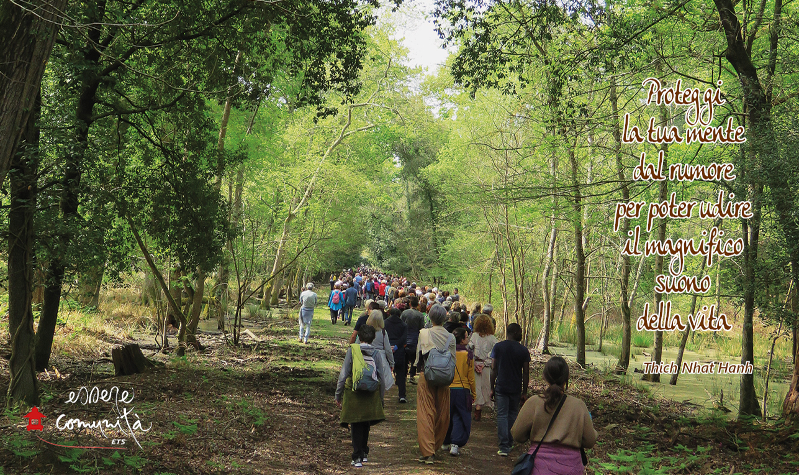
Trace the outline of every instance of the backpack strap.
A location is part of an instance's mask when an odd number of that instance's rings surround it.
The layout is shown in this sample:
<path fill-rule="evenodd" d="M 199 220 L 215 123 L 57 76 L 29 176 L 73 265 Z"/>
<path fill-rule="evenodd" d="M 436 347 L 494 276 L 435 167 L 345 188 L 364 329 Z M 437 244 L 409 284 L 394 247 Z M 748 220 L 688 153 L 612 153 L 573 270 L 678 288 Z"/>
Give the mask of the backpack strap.
<path fill-rule="evenodd" d="M 557 416 L 567 397 L 564 393 L 551 419 L 545 432 L 532 455 L 533 459 L 535 457 L 544 439 L 548 433 L 554 422 Z"/>

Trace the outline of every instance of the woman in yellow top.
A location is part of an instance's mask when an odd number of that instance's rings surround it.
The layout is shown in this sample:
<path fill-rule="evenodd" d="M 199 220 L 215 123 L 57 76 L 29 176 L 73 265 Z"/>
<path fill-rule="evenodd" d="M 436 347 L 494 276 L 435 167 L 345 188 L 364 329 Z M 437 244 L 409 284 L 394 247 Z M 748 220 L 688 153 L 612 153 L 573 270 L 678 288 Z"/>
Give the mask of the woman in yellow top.
<path fill-rule="evenodd" d="M 456 341 L 456 368 L 455 377 L 450 387 L 450 419 L 449 428 L 444 441 L 444 450 L 449 450 L 451 455 L 455 456 L 459 455 L 459 448 L 464 446 L 469 439 L 471 426 L 471 409 L 476 390 L 474 372 L 474 356 L 472 350 L 467 347 L 469 340 L 469 332 L 463 327 L 454 329 L 453 334 Z"/>

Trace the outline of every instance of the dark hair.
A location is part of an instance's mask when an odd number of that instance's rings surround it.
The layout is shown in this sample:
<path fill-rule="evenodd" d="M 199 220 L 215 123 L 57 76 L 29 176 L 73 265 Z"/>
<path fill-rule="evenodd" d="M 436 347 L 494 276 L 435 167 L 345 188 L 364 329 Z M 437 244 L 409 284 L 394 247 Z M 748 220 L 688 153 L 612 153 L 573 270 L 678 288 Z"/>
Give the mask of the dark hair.
<path fill-rule="evenodd" d="M 419 303 L 419 298 L 415 294 L 411 296 L 410 296 L 409 300 L 410 304 L 410 307 L 415 309 L 418 307 Z"/>
<path fill-rule="evenodd" d="M 378 310 L 380 309 L 380 305 L 376 302 L 378 301 L 372 301 L 369 305 L 368 311 L 369 310 Z"/>
<path fill-rule="evenodd" d="M 546 409 L 553 411 L 565 393 L 565 387 L 569 378 L 569 367 L 565 359 L 559 356 L 553 356 L 545 365 L 543 371 L 543 378 L 550 385 L 544 392 Z"/>
<path fill-rule="evenodd" d="M 516 341 L 520 342 L 522 338 L 522 330 L 519 324 L 515 323 L 508 324 L 506 331 L 506 335 Z"/>
<path fill-rule="evenodd" d="M 401 310 L 397 308 L 391 308 L 389 311 L 390 316 L 395 317 L 393 316 L 399 317 L 401 314 Z"/>
<path fill-rule="evenodd" d="M 462 327 L 455 328 L 452 332 L 457 344 L 458 343 L 459 343 L 466 338 L 468 334 L 468 330 L 467 329 Z"/>
<path fill-rule="evenodd" d="M 373 326 L 364 324 L 360 328 L 358 332 L 358 337 L 362 343 L 372 343 L 375 337 L 376 332 Z"/>

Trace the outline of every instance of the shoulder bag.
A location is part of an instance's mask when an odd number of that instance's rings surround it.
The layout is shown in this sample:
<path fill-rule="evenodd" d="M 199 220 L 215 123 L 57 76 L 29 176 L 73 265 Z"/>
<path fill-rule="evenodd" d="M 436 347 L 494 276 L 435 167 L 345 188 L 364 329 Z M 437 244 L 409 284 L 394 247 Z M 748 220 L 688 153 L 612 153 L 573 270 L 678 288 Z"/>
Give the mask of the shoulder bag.
<path fill-rule="evenodd" d="M 567 396 L 564 394 L 555 411 L 541 440 L 532 454 L 528 453 L 523 454 L 518 458 L 510 475 L 531 475 L 534 465 L 534 460 L 539 449 L 548 432 L 552 426 Z"/>

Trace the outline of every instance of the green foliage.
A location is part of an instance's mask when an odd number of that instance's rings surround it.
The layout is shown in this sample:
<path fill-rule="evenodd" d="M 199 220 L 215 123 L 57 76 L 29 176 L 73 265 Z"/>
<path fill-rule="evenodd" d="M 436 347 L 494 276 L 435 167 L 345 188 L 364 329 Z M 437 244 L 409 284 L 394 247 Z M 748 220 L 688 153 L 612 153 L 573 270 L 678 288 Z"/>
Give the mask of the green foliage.
<path fill-rule="evenodd" d="M 702 454 L 709 448 L 700 447 L 689 449 L 681 445 L 674 447 L 678 451 L 683 451 L 687 453 L 677 458 L 656 455 L 659 454 L 654 445 L 646 444 L 635 450 L 620 449 L 614 454 L 607 454 L 612 462 L 600 462 L 599 466 L 604 470 L 613 473 L 650 474 L 648 475 L 675 473 L 688 470 L 707 459 L 708 455 Z"/>
<path fill-rule="evenodd" d="M 30 458 L 39 454 L 40 450 L 36 448 L 36 442 L 26 437 L 24 434 L 16 432 L 16 431 L 3 438 L 3 447 L 12 452 L 15 456 L 25 458 Z"/>

